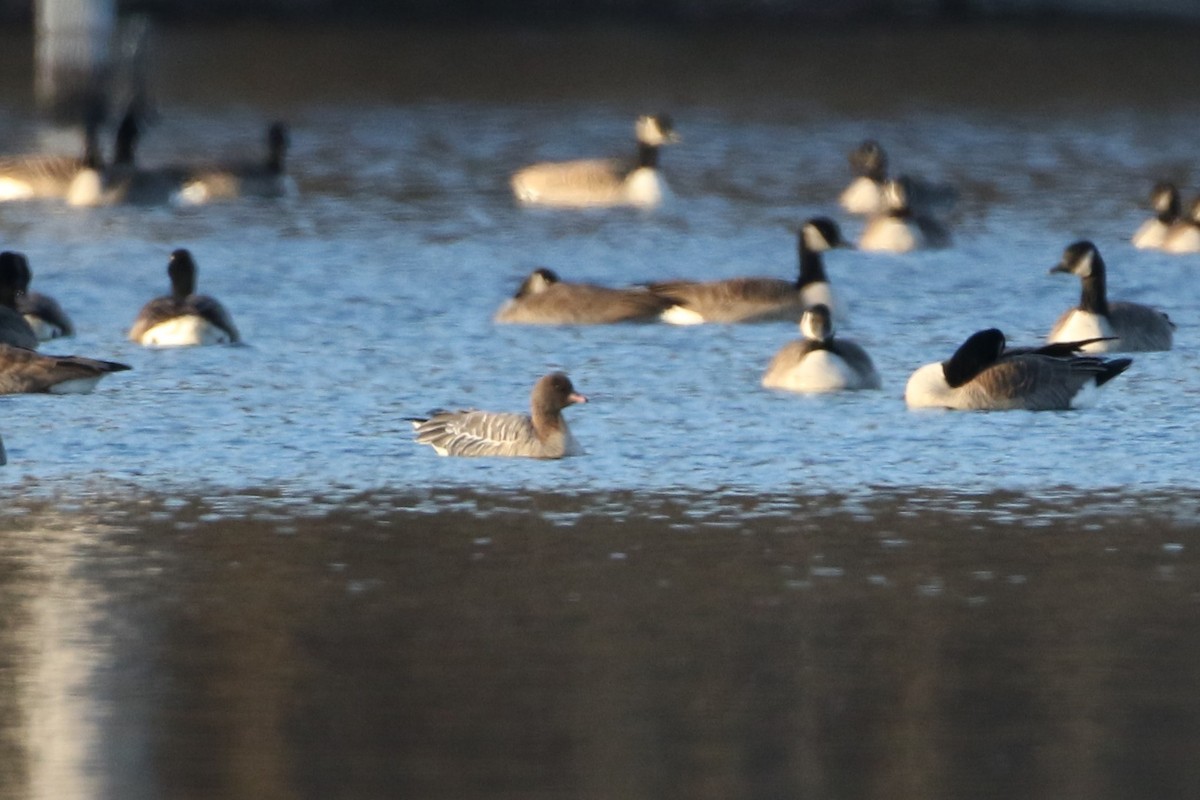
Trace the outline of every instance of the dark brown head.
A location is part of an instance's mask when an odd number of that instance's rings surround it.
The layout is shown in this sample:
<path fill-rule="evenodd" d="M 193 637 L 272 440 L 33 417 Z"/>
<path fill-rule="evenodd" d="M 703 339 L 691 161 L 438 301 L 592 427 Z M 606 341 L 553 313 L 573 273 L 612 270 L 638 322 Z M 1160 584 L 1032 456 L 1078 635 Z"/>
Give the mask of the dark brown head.
<path fill-rule="evenodd" d="M 18 298 L 27 291 L 29 280 L 29 271 L 27 263 L 23 255 L 12 251 L 5 251 L 0 254 L 0 305 L 15 309 Z"/>
<path fill-rule="evenodd" d="M 285 161 L 289 143 L 288 131 L 284 122 L 276 121 L 269 126 L 267 135 L 268 153 L 267 167 L 274 173 L 283 174 L 285 167 Z"/>
<path fill-rule="evenodd" d="M 556 413 L 573 404 L 589 402 L 587 397 L 576 392 L 570 380 L 566 374 L 561 372 L 554 372 L 540 378 L 534 387 L 531 396 L 531 403 L 536 416 L 539 411 L 552 413 Z"/>
<path fill-rule="evenodd" d="M 189 251 L 181 248 L 172 252 L 168 264 L 168 273 L 172 287 L 172 296 L 180 300 L 194 293 L 196 284 L 196 265 Z"/>

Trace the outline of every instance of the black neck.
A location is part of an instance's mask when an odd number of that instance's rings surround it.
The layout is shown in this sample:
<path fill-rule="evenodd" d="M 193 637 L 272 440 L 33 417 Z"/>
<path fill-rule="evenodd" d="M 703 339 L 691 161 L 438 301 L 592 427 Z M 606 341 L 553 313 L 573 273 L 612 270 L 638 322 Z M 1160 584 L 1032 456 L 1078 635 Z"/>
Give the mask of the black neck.
<path fill-rule="evenodd" d="M 825 272 L 821 253 L 812 251 L 806 248 L 801 241 L 799 257 L 800 264 L 797 282 L 797 288 L 802 288 L 810 284 L 821 282 L 827 282 L 827 277 Z"/>
<path fill-rule="evenodd" d="M 1169 208 L 1159 212 L 1156 216 L 1157 220 L 1164 224 L 1168 225 L 1178 220 L 1180 216 L 1178 210 Z"/>
<path fill-rule="evenodd" d="M 657 168 L 659 156 L 659 146 L 645 143 L 639 141 L 638 148 L 637 167 Z"/>
<path fill-rule="evenodd" d="M 18 292 L 15 287 L 5 286 L 0 288 L 0 307 L 6 307 L 16 311 L 17 303 Z"/>
<path fill-rule="evenodd" d="M 1106 295 L 1106 284 L 1105 269 L 1098 253 L 1093 256 L 1092 272 L 1082 279 L 1082 291 L 1079 309 L 1101 315 L 1107 315 L 1109 310 Z"/>

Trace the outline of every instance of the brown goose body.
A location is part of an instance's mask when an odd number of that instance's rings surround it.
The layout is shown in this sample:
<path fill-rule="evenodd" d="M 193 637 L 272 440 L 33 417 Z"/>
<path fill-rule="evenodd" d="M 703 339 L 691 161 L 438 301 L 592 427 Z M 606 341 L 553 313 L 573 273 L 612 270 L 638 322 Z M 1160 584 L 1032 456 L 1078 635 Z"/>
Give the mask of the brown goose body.
<path fill-rule="evenodd" d="M 525 280 L 518 292 L 499 309 L 494 318 L 497 323 L 568 325 L 655 321 L 674 301 L 643 288 L 617 289 L 583 283 L 563 283 L 552 270 L 537 269 Z"/>
<path fill-rule="evenodd" d="M 0 394 L 39 393 L 86 393 L 91 391 L 99 380 L 107 374 L 130 369 L 129 365 L 113 362 L 73 356 L 58 356 L 44 355 L 28 349 L 0 344 Z"/>

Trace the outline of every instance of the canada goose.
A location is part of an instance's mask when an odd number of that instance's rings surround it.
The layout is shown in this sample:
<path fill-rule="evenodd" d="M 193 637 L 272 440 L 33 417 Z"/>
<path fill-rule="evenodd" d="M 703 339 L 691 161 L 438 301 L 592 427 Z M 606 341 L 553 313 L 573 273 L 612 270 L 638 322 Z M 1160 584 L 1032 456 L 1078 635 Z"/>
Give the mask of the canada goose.
<path fill-rule="evenodd" d="M 1107 360 L 1098 357 L 1076 355 L 1095 340 L 1057 343 L 1037 348 L 1006 349 L 1004 334 L 997 329 L 987 329 L 971 335 L 947 361 L 924 365 L 913 373 L 906 385 L 905 400 L 909 408 L 945 408 L 959 410 L 1061 410 L 1070 408 L 1084 389 L 1101 386 L 1127 369 L 1133 361 L 1127 358 Z"/>
<path fill-rule="evenodd" d="M 1165 234 L 1162 249 L 1167 252 L 1174 253 L 1189 253 L 1200 252 L 1200 196 L 1193 203 L 1186 218 L 1176 221 Z"/>
<path fill-rule="evenodd" d="M 197 204 L 248 197 L 276 198 L 291 194 L 294 190 L 294 186 L 285 170 L 285 160 L 289 142 L 288 132 L 284 122 L 275 122 L 267 127 L 267 158 L 254 161 L 217 165 L 190 170 L 183 180 L 183 184 L 179 197 L 180 202 L 186 204 Z"/>
<path fill-rule="evenodd" d="M 516 199 L 524 204 L 574 208 L 628 205 L 644 207 L 658 206 L 669 194 L 669 190 L 658 169 L 659 150 L 662 145 L 680 141 L 668 115 L 641 116 L 636 123 L 635 129 L 638 146 L 637 158 L 631 162 L 614 159 L 598 159 L 539 163 L 524 168 L 512 175 L 511 184 Z"/>
<path fill-rule="evenodd" d="M 140 130 L 135 111 L 130 110 L 123 117 L 117 129 L 114 159 L 108 167 L 96 167 L 80 171 L 71 183 L 66 196 L 67 203 L 73 206 L 90 207 L 122 204 L 143 205 L 173 204 L 179 202 L 179 193 L 186 174 L 182 169 L 173 167 L 150 169 L 138 167 L 135 156 Z"/>
<path fill-rule="evenodd" d="M 29 349 L 0 344 L 0 395 L 26 393 L 83 394 L 91 392 L 98 381 L 108 373 L 132 369 L 128 365 L 112 362 L 74 356 L 54 356 L 41 354 Z"/>
<path fill-rule="evenodd" d="M 38 345 L 38 337 L 19 309 L 19 301 L 29 283 L 22 255 L 9 251 L 5 251 L 0 254 L 0 343 L 35 350 Z"/>
<path fill-rule="evenodd" d="M 534 385 L 531 395 L 531 414 L 526 414 L 469 410 L 432 412 L 428 418 L 411 418 L 418 443 L 430 445 L 441 456 L 491 456 L 553 459 L 582 454 L 582 449 L 571 434 L 561 413 L 563 409 L 573 404 L 587 402 L 587 398 L 575 392 L 571 382 L 564 373 L 556 372 L 544 376 Z"/>
<path fill-rule="evenodd" d="M 152 299 L 141 310 L 128 335 L 132 341 L 149 346 L 183 346 L 234 343 L 240 340 L 238 332 L 229 314 L 217 300 L 209 296 L 195 294 L 196 278 L 196 265 L 190 253 L 187 249 L 176 249 L 171 255 L 167 266 L 173 294 Z"/>
<path fill-rule="evenodd" d="M 829 308 L 822 303 L 805 310 L 800 322 L 800 329 L 804 338 L 786 343 L 772 359 L 762 379 L 764 387 L 804 393 L 820 393 L 847 390 L 880 389 L 881 381 L 871 359 L 864 349 L 854 342 L 835 338 Z"/>
<path fill-rule="evenodd" d="M 1150 199 L 1155 216 L 1142 224 L 1132 238 L 1132 242 L 1135 247 L 1143 249 L 1157 249 L 1162 247 L 1171 227 L 1180 220 L 1181 202 L 1179 192 L 1173 184 L 1166 182 L 1155 185 L 1151 193 Z"/>
<path fill-rule="evenodd" d="M 98 142 L 99 116 L 87 122 L 84 131 L 84 146 L 82 157 L 45 155 L 34 155 L 0 158 L 0 202 L 7 201 L 66 197 L 72 183 L 81 171 L 98 168 L 101 163 Z"/>
<path fill-rule="evenodd" d="M 1083 283 L 1080 304 L 1062 314 L 1048 335 L 1048 343 L 1103 339 L 1084 346 L 1086 352 L 1113 352 L 1158 351 L 1171 349 L 1174 325 L 1164 313 L 1150 307 L 1134 303 L 1108 301 L 1106 291 L 1106 266 L 1094 244 L 1089 241 L 1077 241 L 1066 248 L 1060 262 L 1051 269 L 1051 273 L 1063 272 L 1078 275 Z"/>
<path fill-rule="evenodd" d="M 53 297 L 28 290 L 32 275 L 27 258 L 22 254 L 16 254 L 20 264 L 23 291 L 18 294 L 16 308 L 24 316 L 40 343 L 56 338 L 75 335 L 72 322 L 60 305 Z"/>
<path fill-rule="evenodd" d="M 682 280 L 649 284 L 650 291 L 675 301 L 662 315 L 662 320 L 673 324 L 738 323 L 783 320 L 795 320 L 810 306 L 823 303 L 837 314 L 830 285 L 825 274 L 822 253 L 832 248 L 846 246 L 836 222 L 824 217 L 808 219 L 798 231 L 799 255 L 799 274 L 795 282 L 765 277 L 744 277 L 708 282 L 697 282 Z"/>
<path fill-rule="evenodd" d="M 885 212 L 887 207 L 886 185 L 888 181 L 888 158 L 883 148 L 876 140 L 867 139 L 849 153 L 849 162 L 854 178 L 839 198 L 839 203 L 848 213 L 870 216 Z M 949 211 L 957 201 L 957 192 L 951 187 L 941 184 L 934 184 L 909 177 L 909 203 L 922 214 L 935 210 Z"/>
<path fill-rule="evenodd" d="M 497 323 L 566 325 L 571 324 L 600 324 L 655 321 L 673 301 L 653 293 L 645 288 L 615 289 L 589 284 L 562 282 L 556 273 L 546 268 L 537 268 L 523 281 L 516 294 L 499 309 L 494 318 Z"/>
<path fill-rule="evenodd" d="M 949 241 L 949 236 L 944 227 L 929 217 L 915 212 L 910 202 L 911 182 L 904 176 L 885 183 L 883 190 L 883 210 L 871 218 L 865 227 L 859 241 L 860 249 L 869 251 L 903 253 L 919 249 L 945 247 Z"/>

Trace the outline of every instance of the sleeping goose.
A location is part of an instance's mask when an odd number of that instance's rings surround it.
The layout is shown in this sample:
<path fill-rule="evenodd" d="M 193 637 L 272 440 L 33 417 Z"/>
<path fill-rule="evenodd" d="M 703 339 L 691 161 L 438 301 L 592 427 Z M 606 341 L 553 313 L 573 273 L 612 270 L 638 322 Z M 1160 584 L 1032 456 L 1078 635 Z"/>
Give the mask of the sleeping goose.
<path fill-rule="evenodd" d="M 35 292 L 30 292 L 28 288 L 32 277 L 27 258 L 22 254 L 16 254 L 20 262 L 22 277 L 22 291 L 17 298 L 17 309 L 29 324 L 38 340 L 42 342 L 61 337 L 74 336 L 74 330 L 72 322 L 58 302 L 51 296 Z"/>
<path fill-rule="evenodd" d="M 39 342 L 35 332 L 19 309 L 20 298 L 24 292 L 28 282 L 22 258 L 19 254 L 9 251 L 0 252 L 0 343 L 35 350 Z"/>
<path fill-rule="evenodd" d="M 949 235 L 944 227 L 928 216 L 914 212 L 910 199 L 911 193 L 911 183 L 907 177 L 902 176 L 883 185 L 883 210 L 871 218 L 865 227 L 859 241 L 860 249 L 868 251 L 902 253 L 920 249 L 945 247 L 949 242 Z"/>
<path fill-rule="evenodd" d="M 822 254 L 832 248 L 846 246 L 837 224 L 824 216 L 807 220 L 798 231 L 799 273 L 795 282 L 765 277 L 743 277 L 707 282 L 698 282 L 682 280 L 649 284 L 649 290 L 675 302 L 662 315 L 662 320 L 673 324 L 738 323 L 798 319 L 806 308 L 821 303 L 837 313 L 830 285 L 825 274 Z"/>
<path fill-rule="evenodd" d="M 1180 219 L 1181 203 L 1179 192 L 1173 184 L 1165 182 L 1158 184 L 1153 188 L 1150 199 L 1155 216 L 1143 223 L 1135 233 L 1131 241 L 1135 247 L 1143 249 L 1157 249 L 1162 247 L 1170 229 Z"/>
<path fill-rule="evenodd" d="M 540 378 L 531 392 L 531 414 L 510 413 L 469 410 L 432 412 L 428 418 L 412 418 L 417 443 L 430 445 L 441 456 L 490 456 L 552 459 L 584 454 L 572 435 L 562 415 L 562 410 L 573 404 L 587 402 L 587 398 L 576 392 L 565 373 L 555 372 Z"/>
<path fill-rule="evenodd" d="M 1110 360 L 1076 354 L 1094 341 L 1065 342 L 1036 348 L 1006 349 L 1004 334 L 997 329 L 987 329 L 971 335 L 947 361 L 924 365 L 913 373 L 906 386 L 905 399 L 909 408 L 943 408 L 959 410 L 1061 410 L 1071 408 L 1083 390 L 1100 387 L 1127 369 L 1133 361 L 1127 358 Z"/>
<path fill-rule="evenodd" d="M 238 331 L 228 313 L 218 301 L 210 296 L 195 294 L 196 278 L 196 265 L 189 251 L 185 249 L 176 249 L 171 255 L 167 266 L 172 288 L 171 295 L 158 297 L 148 302 L 141 310 L 127 336 L 133 341 L 148 346 L 184 346 L 235 343 L 240 341 Z"/>
<path fill-rule="evenodd" d="M 72 206 L 91 207 L 123 204 L 142 205 L 160 205 L 177 203 L 186 173 L 180 168 L 168 167 L 150 169 L 137 166 L 135 155 L 140 129 L 135 111 L 131 110 L 123 116 L 117 131 L 114 157 L 112 165 L 81 170 L 72 181 L 66 196 L 67 203 Z"/>
<path fill-rule="evenodd" d="M 829 310 L 824 304 L 817 304 L 805 311 L 800 322 L 800 329 L 804 339 L 786 343 L 772 359 L 762 379 L 762 386 L 804 393 L 821 393 L 847 390 L 880 389 L 881 381 L 871 359 L 864 349 L 852 341 L 835 338 Z"/>
<path fill-rule="evenodd" d="M 1181 219 L 1176 221 L 1165 234 L 1161 249 L 1171 253 L 1191 253 L 1200 252 L 1200 196 L 1193 203 L 1186 218 Z"/>
<path fill-rule="evenodd" d="M 875 215 L 887 211 L 887 198 L 886 194 L 888 159 L 883 147 L 876 141 L 867 139 L 849 153 L 849 162 L 854 178 L 839 198 L 839 203 L 849 213 L 867 216 Z M 937 210 L 946 211 L 951 209 L 957 201 L 957 192 L 951 187 L 940 184 L 934 184 L 909 177 L 909 201 L 921 213 Z"/>
<path fill-rule="evenodd" d="M 496 314 L 494 320 L 499 323 L 528 324 L 602 324 L 637 321 L 655 321 L 673 301 L 655 294 L 644 288 L 616 289 L 588 284 L 562 282 L 556 273 L 545 268 L 535 270 L 524 280 L 516 294 L 503 305 Z"/>
<path fill-rule="evenodd" d="M 1048 343 L 1094 340 L 1083 348 L 1088 352 L 1162 351 L 1171 349 L 1174 325 L 1164 313 L 1148 306 L 1127 302 L 1111 302 L 1106 297 L 1106 266 L 1094 244 L 1089 241 L 1078 241 L 1066 248 L 1060 263 L 1051 268 L 1050 273 L 1064 272 L 1078 275 L 1083 283 L 1080 304 L 1062 314 L 1048 335 Z"/>
<path fill-rule="evenodd" d="M 195 204 L 249 197 L 268 198 L 279 198 L 293 193 L 294 185 L 285 171 L 285 160 L 289 141 L 286 126 L 281 122 L 274 122 L 267 129 L 267 152 L 265 160 L 250 161 L 217 165 L 190 170 L 184 179 L 179 199 L 183 204 Z"/>
<path fill-rule="evenodd" d="M 130 370 L 129 366 L 121 363 L 71 356 L 54 356 L 41 354 L 29 349 L 0 344 L 0 395 L 24 393 L 79 394 L 90 393 L 100 379 L 111 372 Z"/>
<path fill-rule="evenodd" d="M 511 184 L 515 197 L 520 203 L 568 208 L 599 207 L 627 205 L 645 207 L 658 206 L 669 194 L 669 190 L 658 169 L 660 146 L 680 141 L 667 115 L 641 116 L 635 126 L 638 147 L 637 158 L 629 163 L 615 158 L 539 163 L 524 168 L 512 175 Z"/>
<path fill-rule="evenodd" d="M 99 168 L 101 161 L 98 144 L 98 118 L 89 121 L 84 130 L 84 147 L 82 156 L 29 155 L 0 158 L 0 202 L 4 201 L 49 198 L 64 198 L 77 175 L 83 170 Z"/>

